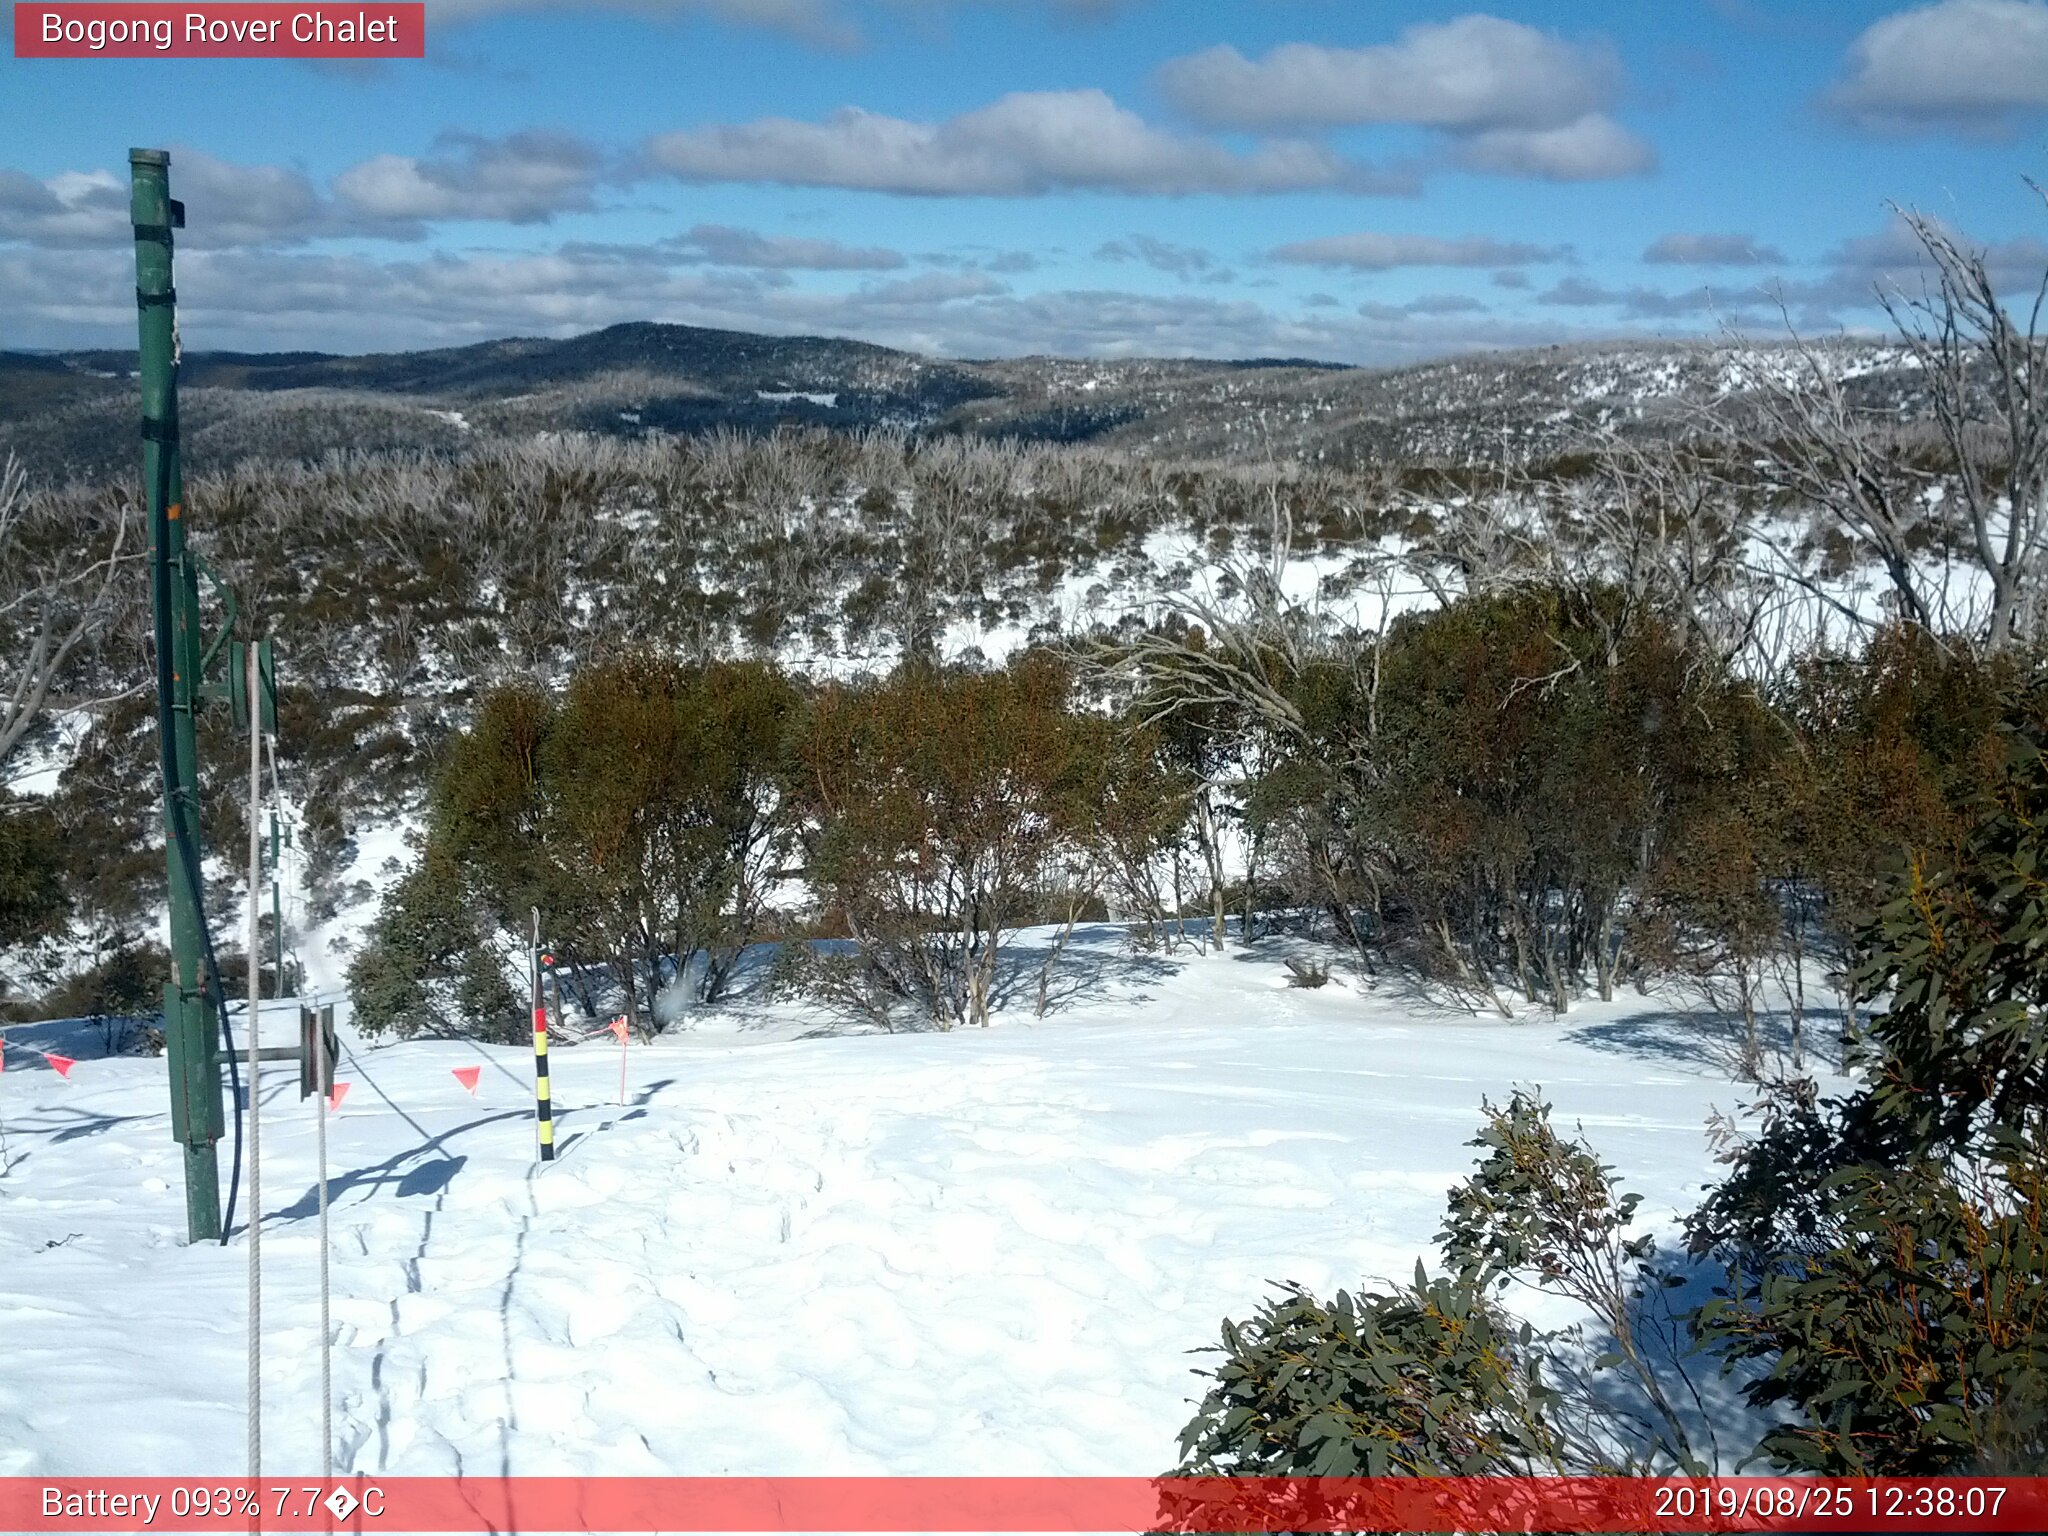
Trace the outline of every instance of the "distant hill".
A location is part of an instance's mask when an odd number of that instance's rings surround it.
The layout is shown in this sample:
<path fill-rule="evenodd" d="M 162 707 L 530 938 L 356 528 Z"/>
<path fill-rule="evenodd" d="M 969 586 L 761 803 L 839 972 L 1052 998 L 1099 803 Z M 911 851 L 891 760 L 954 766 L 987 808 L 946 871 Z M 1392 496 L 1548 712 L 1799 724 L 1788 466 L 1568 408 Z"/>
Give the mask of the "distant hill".
<path fill-rule="evenodd" d="M 514 338 L 418 352 L 367 355 L 194 353 L 184 359 L 185 412 L 194 460 L 317 455 L 345 448 L 444 450 L 470 435 L 578 430 L 624 436 L 730 428 L 754 432 L 791 424 L 1094 442 L 1149 457 L 1202 459 L 1307 458 L 1335 464 L 1487 461 L 1555 455 L 1596 429 L 1661 431 L 1678 408 L 1737 397 L 1793 360 L 1783 347 L 1717 343 L 1614 343 L 1477 354 L 1391 369 L 1355 368 L 1303 359 L 941 360 L 838 337 L 777 337 L 638 321 L 566 339 Z M 92 476 L 130 462 L 134 354 L 114 351 L 0 355 L 0 444 L 47 473 Z M 1886 348 L 1862 342 L 1832 349 L 1860 390 L 1910 394 L 1912 376 Z"/>

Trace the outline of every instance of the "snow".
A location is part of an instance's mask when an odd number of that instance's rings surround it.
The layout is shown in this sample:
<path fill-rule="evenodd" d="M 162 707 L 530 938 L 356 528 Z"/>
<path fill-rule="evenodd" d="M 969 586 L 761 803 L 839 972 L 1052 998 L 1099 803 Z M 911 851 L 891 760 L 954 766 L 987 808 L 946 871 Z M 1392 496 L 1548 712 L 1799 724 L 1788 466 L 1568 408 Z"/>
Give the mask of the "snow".
<path fill-rule="evenodd" d="M 785 403 L 801 400 L 826 408 L 836 407 L 839 392 L 771 391 L 757 389 L 755 393 L 758 400 L 770 402 Z"/>
<path fill-rule="evenodd" d="M 19 766 L 11 769 L 4 783 L 5 789 L 18 795 L 36 798 L 48 798 L 58 793 L 62 781 L 92 725 L 92 713 L 86 709 L 53 710 L 46 718 L 52 732 L 46 742 L 34 743 L 22 749 Z"/>
<path fill-rule="evenodd" d="M 330 1119 L 337 1438 L 342 1467 L 372 1473 L 1151 1474 L 1167 1468 L 1217 1328 L 1289 1279 L 1322 1291 L 1407 1274 L 1432 1248 L 1446 1189 L 1469 1169 L 1482 1098 L 1536 1084 L 1645 1198 L 1644 1220 L 1667 1229 L 1715 1171 L 1702 1131 L 1707 1112 L 1754 1096 L 1715 1069 L 1695 1027 L 1665 1001 L 1633 996 L 1512 1022 L 1476 1018 L 1343 976 L 1315 991 L 1285 987 L 1281 939 L 1217 954 L 1138 952 L 1117 926 L 1081 929 L 1045 1019 L 1033 1017 L 1037 955 L 1020 948 L 1016 1001 L 985 1031 L 817 1037 L 816 1011 L 757 997 L 631 1049 L 624 1107 L 612 1044 L 560 1045 L 552 1059 L 561 1159 L 535 1165 L 529 1050 L 422 1041 L 368 1047 L 344 1026 L 346 1102 Z M 179 1151 L 169 1137 L 162 1061 L 98 1054 L 77 1024 L 10 1028 L 0 1110 L 11 1159 L 0 1198 L 0 1475 L 231 1473 L 242 1466 L 246 1248 L 185 1247 Z M 288 1063 L 264 1074 L 265 1444 L 275 1470 L 319 1465 L 313 1114 Z M 86 1057 L 62 1080 L 30 1048 Z M 473 1099 L 451 1073 L 484 1067 Z"/>
<path fill-rule="evenodd" d="M 423 823 L 418 812 L 368 822 L 356 832 L 348 860 L 330 882 L 341 897 L 335 915 L 325 923 L 309 927 L 305 923 L 305 895 L 301 888 L 303 869 L 295 850 L 288 850 L 284 886 L 287 895 L 286 922 L 294 953 L 302 964 L 309 992 L 339 992 L 345 985 L 347 968 L 375 917 L 381 897 L 415 857 L 415 842 Z"/>

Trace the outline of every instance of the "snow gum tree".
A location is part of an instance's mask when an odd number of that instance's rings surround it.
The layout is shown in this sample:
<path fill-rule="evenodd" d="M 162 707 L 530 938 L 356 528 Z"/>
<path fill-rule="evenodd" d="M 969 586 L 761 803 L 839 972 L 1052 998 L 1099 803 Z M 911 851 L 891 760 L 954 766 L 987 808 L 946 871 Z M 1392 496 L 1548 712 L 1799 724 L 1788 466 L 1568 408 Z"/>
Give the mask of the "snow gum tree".
<path fill-rule="evenodd" d="M 1547 1104 L 1518 1093 L 1506 1106 L 1485 1106 L 1486 1122 L 1472 1145 L 1485 1155 L 1473 1173 L 1451 1193 L 1440 1241 L 1444 1269 L 1435 1275 L 1418 1261 L 1412 1283 L 1384 1290 L 1338 1293 L 1327 1303 L 1294 1286 L 1243 1322 L 1227 1321 L 1197 1414 L 1182 1432 L 1179 1474 L 1205 1476 L 1401 1476 L 1669 1475 L 1707 1471 L 1712 1450 L 1686 1424 L 1703 1410 L 1683 1373 L 1665 1367 L 1675 1314 L 1662 1306 L 1651 1238 L 1634 1230 L 1638 1197 L 1624 1191 L 1588 1147 L 1555 1131 Z M 1500 1299 L 1515 1284 L 1579 1303 L 1595 1324 L 1543 1334 L 1513 1316 Z M 1172 1482 L 1162 1488 L 1170 1517 Z"/>
<path fill-rule="evenodd" d="M 907 666 L 883 682 L 832 688 L 817 700 L 801 748 L 800 783 L 813 829 L 807 863 L 815 889 L 854 942 L 854 973 L 838 966 L 836 980 L 869 1000 L 867 1010 L 886 1023 L 892 1004 L 909 1001 L 939 1028 L 987 1023 L 1002 980 L 1000 960 L 1015 928 L 1042 915 L 1049 886 L 1082 868 L 1110 722 L 1069 710 L 1069 677 L 1052 659 L 1032 653 L 1001 672 L 976 673 Z"/>
<path fill-rule="evenodd" d="M 505 685 L 484 696 L 471 727 L 452 742 L 437 779 L 421 865 L 394 892 L 351 979 L 367 987 L 389 973 L 439 975 L 451 963 L 446 945 L 394 952 L 416 909 L 443 925 L 458 923 L 465 953 L 476 954 L 494 938 L 514 950 L 534 907 L 541 909 L 549 940 L 570 967 L 598 964 L 612 971 L 635 1025 L 658 1027 L 657 1001 L 665 984 L 690 973 L 699 999 L 716 1001 L 761 922 L 769 890 L 795 839 L 783 785 L 786 754 L 800 699 L 793 685 L 769 668 L 751 663 L 688 664 L 632 653 L 579 670 L 559 700 L 528 684 Z M 474 1028 L 505 999 L 473 986 L 459 1011 Z"/>
<path fill-rule="evenodd" d="M 2006 302 L 2012 286 L 1984 252 L 1930 215 L 1896 210 L 1925 274 L 1917 291 L 1882 287 L 1877 295 L 1922 383 L 1928 421 L 1908 431 L 1845 379 L 1824 348 L 1798 344 L 1799 366 L 1786 377 L 1765 379 L 1759 402 L 1762 420 L 1741 446 L 1760 455 L 1766 479 L 1798 504 L 1812 507 L 1877 559 L 1889 579 L 1899 618 L 1931 631 L 1969 634 L 1994 650 L 2038 642 L 2048 614 L 2048 335 L 2041 330 L 2048 290 L 2046 269 L 2023 307 Z"/>
<path fill-rule="evenodd" d="M 1633 901 L 1682 822 L 1753 770 L 1771 751 L 1769 718 L 1753 694 L 1655 612 L 1607 586 L 1507 588 L 1399 619 L 1382 635 L 1274 629 L 1151 637 L 1129 648 L 1122 665 L 1144 681 L 1147 706 L 1157 717 L 1196 718 L 1225 704 L 1249 740 L 1245 811 L 1253 836 L 1282 851 L 1291 885 L 1307 903 L 1326 909 L 1361 956 L 1398 955 L 1468 997 L 1507 1013 L 1502 981 L 1562 1012 L 1586 977 L 1607 997 L 1628 963 Z"/>
<path fill-rule="evenodd" d="M 79 529 L 64 517 L 66 508 L 31 496 L 25 473 L 11 453 L 0 464 L 0 659 L 0 774 L 40 720 L 53 694 L 117 616 L 124 594 L 122 580 L 135 558 L 130 520 L 123 505 L 104 551 L 78 548 Z"/>

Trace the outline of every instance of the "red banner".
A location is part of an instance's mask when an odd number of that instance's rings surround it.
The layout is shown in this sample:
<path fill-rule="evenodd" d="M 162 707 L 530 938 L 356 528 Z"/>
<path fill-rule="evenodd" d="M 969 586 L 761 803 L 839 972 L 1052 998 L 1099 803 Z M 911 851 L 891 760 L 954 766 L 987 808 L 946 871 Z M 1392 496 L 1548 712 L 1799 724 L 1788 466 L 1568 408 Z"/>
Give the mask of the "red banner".
<path fill-rule="evenodd" d="M 425 42 L 424 3 L 217 3 L 185 4 L 59 3 L 14 5 L 14 53 L 17 58 L 424 58 Z"/>
<path fill-rule="evenodd" d="M 2048 1529 L 2048 1478 L 1929 1479 L 1315 1478 L 802 1477 L 792 1478 L 349 1478 L 328 1482 L 271 1475 L 257 1480 L 0 1478 L 0 1528 L 10 1532 L 136 1531 L 557 1532 L 1576 1532 L 2041 1532 Z"/>

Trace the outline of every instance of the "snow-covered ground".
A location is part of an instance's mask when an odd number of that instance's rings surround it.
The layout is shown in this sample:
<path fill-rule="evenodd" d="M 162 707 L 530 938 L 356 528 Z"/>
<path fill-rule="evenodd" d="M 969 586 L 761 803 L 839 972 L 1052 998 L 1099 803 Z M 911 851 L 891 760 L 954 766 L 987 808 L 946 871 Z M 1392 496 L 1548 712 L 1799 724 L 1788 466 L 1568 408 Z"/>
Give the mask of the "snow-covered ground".
<path fill-rule="evenodd" d="M 1484 1021 L 1338 978 L 1317 991 L 1287 988 L 1277 940 L 1220 954 L 1140 955 L 1109 926 L 1082 930 L 1045 1019 L 1020 1005 L 986 1031 L 816 1037 L 814 1014 L 773 1002 L 708 1013 L 629 1055 L 625 1105 L 609 1040 L 554 1052 L 561 1158 L 535 1165 L 530 1051 L 431 1041 L 368 1047 L 345 1031 L 347 1099 L 329 1119 L 339 1465 L 375 1473 L 1154 1474 L 1171 1465 L 1205 1347 L 1281 1280 L 1323 1291 L 1407 1274 L 1432 1250 L 1447 1188 L 1469 1169 L 1482 1098 L 1538 1084 L 1668 1227 L 1714 1173 L 1702 1121 L 1753 1095 L 1712 1066 L 1698 1026 L 1652 998 Z M 0 1193 L 0 1475 L 230 1473 L 243 1466 L 246 1248 L 185 1247 L 179 1153 L 169 1134 L 161 1060 L 97 1056 L 85 1025 L 10 1028 L 0 1106 L 9 1159 Z M 307 1474 L 319 1469 L 314 1118 L 288 1063 L 265 1074 L 262 1176 L 267 1466 Z M 60 1078 L 30 1048 L 89 1057 Z M 473 1099 L 451 1073 L 482 1065 Z"/>

